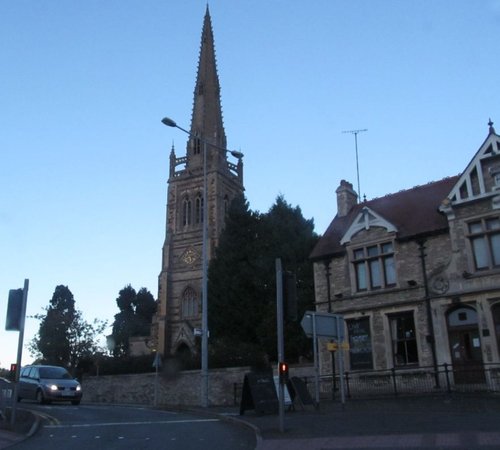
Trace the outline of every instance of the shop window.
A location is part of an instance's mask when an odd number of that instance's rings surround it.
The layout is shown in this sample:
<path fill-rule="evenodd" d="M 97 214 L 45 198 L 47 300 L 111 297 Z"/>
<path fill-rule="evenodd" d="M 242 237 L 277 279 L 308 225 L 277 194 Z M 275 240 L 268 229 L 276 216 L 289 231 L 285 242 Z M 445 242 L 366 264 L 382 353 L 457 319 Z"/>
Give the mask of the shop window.
<path fill-rule="evenodd" d="M 393 245 L 391 242 L 355 249 L 352 254 L 356 280 L 356 287 L 357 291 L 373 290 L 388 287 L 396 286 L 396 274 Z"/>
<path fill-rule="evenodd" d="M 416 335 L 413 313 L 412 312 L 402 313 L 402 314 L 393 315 L 389 316 L 394 366 L 403 366 L 415 364 L 418 364 L 418 353 Z"/>

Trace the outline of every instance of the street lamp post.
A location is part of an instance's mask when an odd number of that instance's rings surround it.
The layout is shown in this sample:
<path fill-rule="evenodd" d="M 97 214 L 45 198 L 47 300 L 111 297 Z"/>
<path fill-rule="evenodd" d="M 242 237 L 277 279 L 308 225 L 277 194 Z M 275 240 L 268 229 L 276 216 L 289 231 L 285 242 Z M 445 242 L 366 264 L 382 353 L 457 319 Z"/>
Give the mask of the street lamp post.
<path fill-rule="evenodd" d="M 178 128 L 189 136 L 194 138 L 199 139 L 203 142 L 203 214 L 202 219 L 203 223 L 202 232 L 202 322 L 201 365 L 201 375 L 202 379 L 201 388 L 201 403 L 203 407 L 208 407 L 208 312 L 208 258 L 207 249 L 208 227 L 208 204 L 207 181 L 207 149 L 209 145 L 230 154 L 240 160 L 243 156 L 242 152 L 232 151 L 207 142 L 205 138 L 194 135 L 189 131 L 181 127 L 172 119 L 166 117 L 161 120 L 163 124 L 170 127 Z"/>

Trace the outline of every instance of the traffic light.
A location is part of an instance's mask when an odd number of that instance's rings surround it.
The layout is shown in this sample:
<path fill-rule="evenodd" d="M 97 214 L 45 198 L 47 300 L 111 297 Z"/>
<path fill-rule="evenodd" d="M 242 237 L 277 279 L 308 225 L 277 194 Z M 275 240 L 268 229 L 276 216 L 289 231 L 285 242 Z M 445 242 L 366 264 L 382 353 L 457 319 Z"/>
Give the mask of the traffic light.
<path fill-rule="evenodd" d="M 9 379 L 14 382 L 16 381 L 17 364 L 16 363 L 12 363 L 10 366 Z"/>
<path fill-rule="evenodd" d="M 278 373 L 279 371 L 279 380 L 280 384 L 287 384 L 287 383 L 289 379 L 289 368 L 288 363 L 284 362 L 279 362 Z"/>

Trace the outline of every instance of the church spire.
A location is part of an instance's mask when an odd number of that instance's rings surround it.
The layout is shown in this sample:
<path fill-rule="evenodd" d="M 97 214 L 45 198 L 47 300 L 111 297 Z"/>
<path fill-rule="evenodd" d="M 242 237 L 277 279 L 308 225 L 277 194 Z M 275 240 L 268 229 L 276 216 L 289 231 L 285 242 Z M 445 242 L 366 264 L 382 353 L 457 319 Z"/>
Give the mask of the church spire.
<path fill-rule="evenodd" d="M 207 141 L 221 147 L 226 148 L 226 137 L 223 124 L 219 81 L 217 72 L 214 42 L 211 20 L 209 9 L 207 4 L 202 33 L 197 76 L 194 94 L 194 100 L 191 127 L 191 134 L 201 136 Z"/>

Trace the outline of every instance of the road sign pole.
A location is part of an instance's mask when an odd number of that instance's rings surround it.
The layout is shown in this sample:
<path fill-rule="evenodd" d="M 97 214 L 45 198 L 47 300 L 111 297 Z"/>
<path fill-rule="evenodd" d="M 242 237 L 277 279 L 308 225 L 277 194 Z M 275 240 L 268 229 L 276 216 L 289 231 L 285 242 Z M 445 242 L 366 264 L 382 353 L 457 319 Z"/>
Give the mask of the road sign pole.
<path fill-rule="evenodd" d="M 20 323 L 18 343 L 17 361 L 14 382 L 14 388 L 11 411 L 11 425 L 14 426 L 16 419 L 16 408 L 18 395 L 19 385 L 19 376 L 21 368 L 24 335 L 25 321 L 29 280 L 25 278 L 24 282 L 23 295 Z"/>
<path fill-rule="evenodd" d="M 285 361 L 284 355 L 283 310 L 283 295 L 282 272 L 281 258 L 277 258 L 275 261 L 276 273 L 276 292 L 277 314 L 277 335 L 278 357 L 278 363 Z M 280 432 L 284 432 L 284 383 L 278 383 L 279 417 L 279 426 Z"/>
<path fill-rule="evenodd" d="M 336 319 L 337 323 L 337 330 L 339 337 L 339 349 L 338 353 L 339 363 L 338 362 L 339 370 L 339 376 L 341 400 L 342 407 L 344 407 L 345 401 L 344 376 L 344 342 L 343 321 L 339 315 Z"/>
<path fill-rule="evenodd" d="M 320 408 L 319 407 L 319 369 L 318 346 L 318 339 L 316 329 L 316 314 L 313 314 L 312 317 L 313 339 L 313 351 L 314 357 L 315 379 L 315 395 L 316 409 Z"/>

